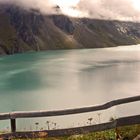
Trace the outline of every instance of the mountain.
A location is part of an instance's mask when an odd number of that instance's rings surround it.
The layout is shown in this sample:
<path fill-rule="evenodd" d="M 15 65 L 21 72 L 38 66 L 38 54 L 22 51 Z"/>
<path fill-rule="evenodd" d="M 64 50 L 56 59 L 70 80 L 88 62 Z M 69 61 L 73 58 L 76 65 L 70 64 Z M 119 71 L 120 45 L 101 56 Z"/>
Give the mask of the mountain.
<path fill-rule="evenodd" d="M 74 18 L 63 15 L 46 15 L 42 14 L 39 10 L 35 9 L 26 10 L 26 9 L 14 5 L 2 4 L 0 6 L 0 54 L 9 54 L 20 53 L 29 51 L 33 51 L 61 49 L 87 48 L 95 48 L 112 47 L 120 45 L 129 45 L 136 44 L 140 43 L 140 23 L 129 22 L 117 21 L 102 20 L 83 18 Z"/>

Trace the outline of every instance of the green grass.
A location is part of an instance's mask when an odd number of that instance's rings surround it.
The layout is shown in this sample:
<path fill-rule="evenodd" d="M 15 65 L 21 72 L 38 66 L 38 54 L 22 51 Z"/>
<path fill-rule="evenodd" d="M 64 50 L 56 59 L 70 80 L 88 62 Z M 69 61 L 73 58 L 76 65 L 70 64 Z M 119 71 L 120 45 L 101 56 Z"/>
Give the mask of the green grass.
<path fill-rule="evenodd" d="M 133 140 L 136 136 L 140 134 L 140 125 L 135 125 L 131 126 L 119 127 L 120 128 L 105 131 L 92 133 L 80 135 L 76 135 L 67 137 L 58 137 L 46 138 L 34 139 L 37 140 L 116 140 L 116 135 L 117 133 L 120 137 L 120 139 L 118 140 Z M 32 139 L 27 139 L 30 140 L 34 140 Z"/>
<path fill-rule="evenodd" d="M 136 136 L 140 134 L 140 125 L 133 125 L 135 126 L 130 126 L 120 127 L 118 130 L 119 134 L 124 138 L 124 137 L 128 137 L 129 139 L 130 140 L 131 140 L 136 137 Z"/>

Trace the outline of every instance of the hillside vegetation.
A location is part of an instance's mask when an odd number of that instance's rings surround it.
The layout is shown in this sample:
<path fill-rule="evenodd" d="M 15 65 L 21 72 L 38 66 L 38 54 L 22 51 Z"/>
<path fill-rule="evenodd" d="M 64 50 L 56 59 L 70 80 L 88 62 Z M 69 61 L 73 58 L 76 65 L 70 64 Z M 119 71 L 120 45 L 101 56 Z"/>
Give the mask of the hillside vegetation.
<path fill-rule="evenodd" d="M 33 51 L 61 49 L 87 48 L 95 48 L 112 47 L 120 45 L 129 45 L 136 44 L 140 43 L 140 23 L 127 22 L 117 21 L 112 21 L 102 20 L 83 18 L 74 18 L 68 17 L 64 15 L 45 15 L 40 13 L 39 10 L 34 9 L 28 10 L 28 11 L 20 7 L 13 5 L 2 5 L 1 3 L 0 8 L 0 54 L 9 54 L 20 53 L 29 51 Z"/>

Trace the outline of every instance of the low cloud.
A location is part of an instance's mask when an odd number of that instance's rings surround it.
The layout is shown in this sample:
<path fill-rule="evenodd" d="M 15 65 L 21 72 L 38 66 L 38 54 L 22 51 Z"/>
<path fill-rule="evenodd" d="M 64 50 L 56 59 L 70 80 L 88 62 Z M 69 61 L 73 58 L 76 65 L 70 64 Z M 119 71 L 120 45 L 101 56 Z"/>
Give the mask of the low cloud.
<path fill-rule="evenodd" d="M 0 3 L 5 4 L 12 4 L 22 7 L 26 9 L 30 9 L 34 8 L 37 9 L 46 14 L 52 14 L 56 13 L 56 9 L 53 7 L 56 7 L 56 3 L 55 5 L 51 0 L 0 0 Z"/>
<path fill-rule="evenodd" d="M 140 21 L 140 12 L 134 5 L 134 0 L 80 0 L 80 1 L 77 6 L 77 9 L 83 13 L 83 15 L 85 15 L 91 18 L 105 19 L 109 19 L 126 20 L 132 20 L 130 21 L 136 20 Z"/>
<path fill-rule="evenodd" d="M 15 4 L 19 6 L 21 6 L 27 9 L 35 8 L 46 14 L 53 14 L 62 13 L 70 16 L 81 17 L 86 17 L 100 19 L 120 20 L 139 21 L 140 21 L 140 10 L 135 7 L 134 5 L 134 1 L 140 1 L 138 0 L 80 0 L 78 4 L 77 4 L 72 7 L 69 7 L 67 4 L 67 7 L 62 5 L 61 9 L 58 8 L 60 7 L 56 7 L 57 3 L 56 4 L 56 0 L 0 0 L 0 3 L 6 3 Z"/>

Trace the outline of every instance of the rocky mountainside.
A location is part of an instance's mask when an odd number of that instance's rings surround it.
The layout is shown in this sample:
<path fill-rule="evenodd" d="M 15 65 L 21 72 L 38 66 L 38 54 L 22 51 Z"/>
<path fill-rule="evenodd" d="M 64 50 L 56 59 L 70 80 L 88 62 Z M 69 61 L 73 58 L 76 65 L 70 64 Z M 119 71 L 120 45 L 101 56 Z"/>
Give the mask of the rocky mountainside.
<path fill-rule="evenodd" d="M 35 9 L 27 10 L 20 7 L 12 5 L 0 5 L 0 54 L 9 54 L 20 53 L 30 51 L 35 51 L 55 49 L 60 49 L 83 48 L 94 48 L 111 47 L 121 45 L 127 45 L 136 44 L 140 43 L 140 23 L 127 22 L 115 21 L 100 20 L 83 18 L 72 18 L 62 15 L 44 15 L 39 12 L 40 11 Z"/>

